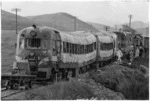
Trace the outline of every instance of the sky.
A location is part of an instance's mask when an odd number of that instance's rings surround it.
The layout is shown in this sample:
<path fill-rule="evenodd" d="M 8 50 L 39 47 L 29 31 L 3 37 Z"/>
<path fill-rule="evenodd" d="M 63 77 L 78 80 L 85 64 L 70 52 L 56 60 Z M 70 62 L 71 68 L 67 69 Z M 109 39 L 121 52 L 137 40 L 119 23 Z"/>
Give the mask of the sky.
<path fill-rule="evenodd" d="M 75 1 L 62 1 L 58 0 L 52 1 L 43 1 L 37 0 L 39 1 L 12 1 L 2 1 L 2 9 L 9 12 L 16 13 L 11 11 L 12 8 L 20 8 L 21 10 L 21 11 L 17 13 L 22 16 L 30 16 L 55 13 L 61 12 L 65 12 L 77 17 L 77 18 L 87 22 L 92 22 L 104 24 L 112 26 L 114 26 L 117 24 L 121 24 L 130 22 L 129 21 L 129 14 L 132 14 L 132 21 L 139 21 L 148 22 L 149 20 L 149 5 L 148 0 L 124 0 L 118 1 L 120 0 L 111 0 L 103 1 L 105 0 L 99 1 L 85 0 Z"/>

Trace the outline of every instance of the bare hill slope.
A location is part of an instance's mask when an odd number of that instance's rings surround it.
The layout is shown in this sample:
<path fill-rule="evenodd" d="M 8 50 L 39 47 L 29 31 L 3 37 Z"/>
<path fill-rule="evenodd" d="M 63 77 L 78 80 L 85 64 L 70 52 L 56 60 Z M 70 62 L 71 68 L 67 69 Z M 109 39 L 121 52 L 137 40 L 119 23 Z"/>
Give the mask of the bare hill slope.
<path fill-rule="evenodd" d="M 2 29 L 5 30 L 12 30 L 16 29 L 16 15 L 3 10 L 1 10 L 1 15 L 2 19 L 1 17 L 2 21 L 1 19 L 2 23 Z M 26 27 L 31 26 L 33 23 L 33 21 L 26 18 L 18 15 L 18 29 L 22 29 Z"/>
<path fill-rule="evenodd" d="M 33 25 L 31 24 L 42 25 L 52 27 L 58 29 L 62 31 L 74 31 L 75 26 L 74 28 L 74 26 L 76 21 L 76 31 L 90 31 L 97 32 L 98 30 L 91 25 L 85 22 L 80 20 L 81 19 L 77 19 L 75 20 L 74 16 L 71 15 L 66 13 L 61 12 L 61 13 L 48 14 L 35 16 L 23 17 L 18 15 L 18 29 L 22 29 L 26 27 Z M 5 30 L 12 30 L 16 29 L 16 15 L 12 13 L 2 10 L 1 17 L 2 15 L 2 29 Z"/>
<path fill-rule="evenodd" d="M 85 22 L 80 20 L 81 19 L 77 19 L 75 20 L 74 16 L 71 15 L 63 12 L 60 13 L 48 14 L 36 16 L 32 16 L 28 17 L 28 18 L 41 25 L 45 25 L 48 26 L 64 31 L 74 31 L 74 26 L 76 21 L 76 30 L 79 31 L 90 31 L 97 32 L 98 30 L 91 25 Z"/>

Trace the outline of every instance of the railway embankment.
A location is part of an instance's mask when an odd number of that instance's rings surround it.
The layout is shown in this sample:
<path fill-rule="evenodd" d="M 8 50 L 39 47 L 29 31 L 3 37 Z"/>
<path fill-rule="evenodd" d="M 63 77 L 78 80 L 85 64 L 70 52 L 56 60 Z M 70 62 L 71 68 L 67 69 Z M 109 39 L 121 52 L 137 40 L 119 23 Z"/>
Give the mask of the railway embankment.
<path fill-rule="evenodd" d="M 134 100 L 134 99 L 138 100 L 140 99 L 144 100 L 149 99 L 149 89 L 148 76 L 146 72 L 142 72 L 145 71 L 144 68 L 140 67 L 143 69 L 136 68 L 135 65 L 130 67 L 130 66 L 113 65 L 111 66 L 107 66 L 100 69 L 96 72 L 94 72 L 90 73 L 90 77 L 97 83 L 99 83 L 107 88 L 108 88 L 116 92 L 119 92 L 123 94 L 126 100 L 127 99 Z"/>
<path fill-rule="evenodd" d="M 55 82 L 54 84 L 40 87 L 36 89 L 27 91 L 21 94 L 19 94 L 19 98 L 17 95 L 9 99 L 18 100 L 24 99 L 29 100 L 71 100 L 82 99 L 87 100 L 85 99 L 106 100 L 122 100 L 127 99 L 138 100 L 142 99 L 143 100 L 148 100 L 149 94 L 149 86 L 148 79 L 149 77 L 147 72 L 148 70 L 148 66 L 147 68 L 146 64 L 141 64 L 147 61 L 142 62 L 138 65 L 137 66 L 138 61 L 143 61 L 139 59 L 135 60 L 134 60 L 132 65 L 131 66 L 127 66 L 115 64 L 109 65 L 98 69 L 97 71 L 93 70 L 88 72 L 81 75 L 76 78 L 72 78 L 71 77 L 69 81 L 63 81 Z"/>

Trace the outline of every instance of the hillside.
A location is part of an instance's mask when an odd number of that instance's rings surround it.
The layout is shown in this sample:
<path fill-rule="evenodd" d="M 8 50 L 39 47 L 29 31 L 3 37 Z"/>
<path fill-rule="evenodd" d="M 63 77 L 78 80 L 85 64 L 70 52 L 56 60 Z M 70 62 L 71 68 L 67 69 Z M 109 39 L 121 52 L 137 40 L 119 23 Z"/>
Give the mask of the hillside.
<path fill-rule="evenodd" d="M 94 27 L 99 30 L 105 30 L 105 26 L 107 26 L 109 25 L 105 25 L 97 23 L 87 22 L 90 24 Z M 113 29 L 115 28 L 108 26 L 110 27 L 110 29 L 111 31 L 116 29 Z"/>
<path fill-rule="evenodd" d="M 147 23 L 142 21 L 133 21 L 131 22 L 131 26 L 133 29 L 144 28 L 145 28 L 149 26 L 149 25 L 148 21 Z M 129 25 L 129 23 L 125 23 L 122 25 Z"/>
<path fill-rule="evenodd" d="M 149 27 L 145 27 L 147 28 L 136 28 L 135 30 L 139 33 L 145 36 L 149 35 Z"/>
<path fill-rule="evenodd" d="M 30 18 L 28 19 L 32 20 L 40 25 L 44 25 L 48 26 L 64 31 L 74 31 L 74 26 L 75 20 L 74 16 L 71 15 L 63 12 L 60 13 L 48 14 L 36 16 L 31 16 L 26 18 Z M 84 22 L 77 18 L 76 21 L 76 30 L 79 31 L 92 31 L 97 32 L 98 30 L 91 25 L 85 22 Z"/>
<path fill-rule="evenodd" d="M 147 23 L 140 21 L 134 21 L 131 23 L 131 27 L 134 29 L 139 28 L 144 28 L 148 27 L 148 23 Z"/>
<path fill-rule="evenodd" d="M 38 25 L 42 25 L 52 27 L 58 29 L 62 31 L 74 31 L 74 24 L 75 20 L 73 16 L 69 14 L 65 13 L 56 13 L 54 14 L 48 14 L 36 16 L 23 17 L 18 15 L 18 29 L 22 29 L 26 27 L 30 26 L 34 24 Z M 16 28 L 16 15 L 12 13 L 2 10 L 1 17 L 2 15 L 2 29 L 5 30 L 15 30 Z M 76 30 L 79 31 L 90 31 L 97 32 L 98 30 L 91 25 L 87 24 L 89 23 L 84 22 L 79 19 L 76 19 Z"/>
<path fill-rule="evenodd" d="M 12 30 L 16 29 L 16 15 L 3 10 L 1 10 L 1 15 L 2 19 L 1 17 L 2 25 L 2 29 L 5 30 Z M 31 26 L 33 23 L 33 21 L 26 18 L 18 15 L 18 29 L 22 29 L 26 27 Z"/>

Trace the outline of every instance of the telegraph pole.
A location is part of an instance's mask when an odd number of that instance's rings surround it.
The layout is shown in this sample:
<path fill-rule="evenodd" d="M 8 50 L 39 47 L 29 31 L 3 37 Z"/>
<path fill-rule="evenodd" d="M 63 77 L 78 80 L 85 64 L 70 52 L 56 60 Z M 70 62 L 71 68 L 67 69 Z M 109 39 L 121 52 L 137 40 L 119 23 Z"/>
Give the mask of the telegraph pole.
<path fill-rule="evenodd" d="M 74 17 L 74 31 L 76 31 L 76 17 Z"/>
<path fill-rule="evenodd" d="M 129 17 L 129 26 L 131 29 L 131 20 L 133 16 L 130 14 Z"/>
<path fill-rule="evenodd" d="M 106 31 L 110 30 L 110 27 L 108 26 L 104 26 L 104 28 Z"/>
<path fill-rule="evenodd" d="M 17 12 L 22 10 L 18 8 L 14 8 L 10 11 L 15 11 L 16 13 L 16 35 L 17 33 Z"/>

